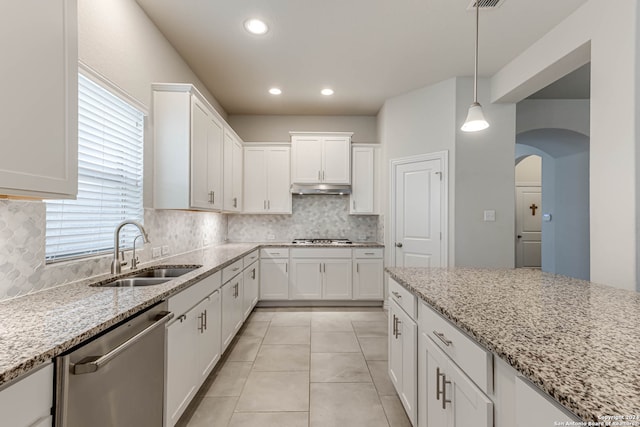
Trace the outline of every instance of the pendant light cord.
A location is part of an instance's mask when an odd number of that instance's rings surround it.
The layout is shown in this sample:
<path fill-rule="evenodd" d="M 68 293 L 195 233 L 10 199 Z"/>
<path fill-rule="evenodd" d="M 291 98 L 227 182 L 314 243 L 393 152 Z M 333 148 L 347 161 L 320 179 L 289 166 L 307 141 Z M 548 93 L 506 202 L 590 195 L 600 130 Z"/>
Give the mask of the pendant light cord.
<path fill-rule="evenodd" d="M 475 58 L 474 81 L 474 103 L 477 103 L 477 96 L 478 74 L 478 59 L 479 41 L 478 43 L 479 35 L 479 1 L 481 0 L 476 0 L 476 27 L 475 50 Z"/>

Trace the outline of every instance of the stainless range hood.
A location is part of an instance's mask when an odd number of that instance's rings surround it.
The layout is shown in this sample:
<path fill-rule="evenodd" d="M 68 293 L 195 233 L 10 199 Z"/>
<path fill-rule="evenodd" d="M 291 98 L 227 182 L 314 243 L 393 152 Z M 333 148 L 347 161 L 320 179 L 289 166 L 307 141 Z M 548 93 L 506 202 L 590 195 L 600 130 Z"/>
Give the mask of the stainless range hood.
<path fill-rule="evenodd" d="M 351 185 L 324 184 L 291 184 L 291 193 L 295 195 L 295 194 L 306 195 L 347 195 L 351 194 Z"/>

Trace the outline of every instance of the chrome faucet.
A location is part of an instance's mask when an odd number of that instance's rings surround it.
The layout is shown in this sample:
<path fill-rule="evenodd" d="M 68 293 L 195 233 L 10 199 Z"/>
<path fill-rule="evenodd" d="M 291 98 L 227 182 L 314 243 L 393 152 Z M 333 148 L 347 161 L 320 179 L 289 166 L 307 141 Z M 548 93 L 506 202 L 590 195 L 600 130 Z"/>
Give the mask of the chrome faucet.
<path fill-rule="evenodd" d="M 149 243 L 148 235 L 143 226 L 139 222 L 132 220 L 125 220 L 116 226 L 114 233 L 114 254 L 113 259 L 111 265 L 111 274 L 121 274 L 121 263 L 119 259 L 119 235 L 122 228 L 126 225 L 130 224 L 136 226 L 142 234 L 144 242 Z"/>
<path fill-rule="evenodd" d="M 142 237 L 144 240 L 144 236 L 141 234 L 137 236 L 136 236 L 133 242 L 133 252 L 131 262 L 131 270 L 135 270 L 136 269 L 139 262 L 139 260 L 137 256 L 136 255 L 136 243 L 138 239 L 138 238 Z"/>

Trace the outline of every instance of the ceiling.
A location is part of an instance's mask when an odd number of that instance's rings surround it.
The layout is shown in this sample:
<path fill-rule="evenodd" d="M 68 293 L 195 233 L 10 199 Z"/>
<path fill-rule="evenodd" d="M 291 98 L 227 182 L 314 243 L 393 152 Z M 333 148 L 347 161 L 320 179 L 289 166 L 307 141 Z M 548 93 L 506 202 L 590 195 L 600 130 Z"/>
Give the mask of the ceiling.
<path fill-rule="evenodd" d="M 139 4 L 229 114 L 307 114 L 330 115 L 375 115 L 386 99 L 456 76 L 471 76 L 473 72 L 475 14 L 467 9 L 470 0 L 166 0 L 136 0 Z M 488 78 L 588 0 L 506 0 L 499 8 L 480 11 L 480 75 Z M 264 19 L 271 29 L 265 36 L 251 35 L 244 30 L 243 21 L 253 17 Z M 327 97 L 319 94 L 323 87 L 333 87 L 335 95 Z M 267 90 L 275 85 L 283 90 L 281 96 L 270 95 Z"/>

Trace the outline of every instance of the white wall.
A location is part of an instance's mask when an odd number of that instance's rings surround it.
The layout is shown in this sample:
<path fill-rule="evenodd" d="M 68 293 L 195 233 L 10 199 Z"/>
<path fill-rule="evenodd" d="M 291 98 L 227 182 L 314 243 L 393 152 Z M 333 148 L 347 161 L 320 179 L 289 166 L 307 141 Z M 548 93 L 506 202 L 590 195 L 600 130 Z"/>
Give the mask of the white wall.
<path fill-rule="evenodd" d="M 382 159 L 383 171 L 382 175 L 381 212 L 385 213 L 384 224 L 387 265 L 392 265 L 390 261 L 393 254 L 394 242 L 390 241 L 391 228 L 389 211 L 389 188 L 390 184 L 389 169 L 389 160 L 410 156 L 447 150 L 449 154 L 449 264 L 454 265 L 454 235 L 455 151 L 455 79 L 450 79 L 403 95 L 386 100 L 378 115 L 379 136 L 382 147 Z"/>
<path fill-rule="evenodd" d="M 376 116 L 324 116 L 302 115 L 230 115 L 227 120 L 239 136 L 246 142 L 286 142 L 290 141 L 289 131 L 299 131 L 324 132 L 329 131 L 354 132 L 352 142 L 369 143 L 378 143 Z"/>
<path fill-rule="evenodd" d="M 537 155 L 531 155 L 516 164 L 515 171 L 516 186 L 540 186 L 542 177 L 542 157 Z"/>
<path fill-rule="evenodd" d="M 588 136 L 590 133 L 590 99 L 526 99 L 517 103 L 516 133 L 518 134 L 535 129 L 544 129 L 559 128 L 574 131 Z"/>
<path fill-rule="evenodd" d="M 498 100 L 518 101 L 546 85 L 556 70 L 571 71 L 562 65 L 570 61 L 573 69 L 591 60 L 590 189 L 591 280 L 629 289 L 640 289 L 638 281 L 640 240 L 638 213 L 639 206 L 638 191 L 640 156 L 637 151 L 640 96 L 638 85 L 638 71 L 640 59 L 638 28 L 640 13 L 637 0 L 612 2 L 604 0 L 590 0 L 546 35 L 492 77 L 492 99 Z M 584 58 L 585 46 L 590 49 L 590 58 Z"/>
<path fill-rule="evenodd" d="M 456 119 L 455 123 L 456 137 L 455 224 L 456 228 L 455 247 L 455 265 L 503 268 L 514 268 L 515 253 L 514 244 L 515 215 L 514 211 L 515 201 L 514 187 L 515 175 L 514 162 L 516 109 L 514 104 L 493 104 L 489 102 L 489 80 L 479 80 L 479 99 L 491 127 L 482 131 L 470 133 L 462 132 L 460 128 L 466 118 L 469 106 L 472 102 L 473 82 L 472 78 L 456 78 Z M 484 210 L 496 210 L 496 222 L 484 222 L 483 217 Z"/>
<path fill-rule="evenodd" d="M 466 117 L 468 108 L 472 101 L 472 80 L 468 78 L 454 78 L 387 100 L 378 116 L 385 171 L 383 178 L 386 189 L 383 195 L 382 211 L 387 213 L 385 217 L 385 230 L 390 230 L 392 226 L 389 222 L 389 160 L 397 158 L 445 150 L 449 150 L 449 265 L 495 267 L 512 267 L 514 263 L 513 235 L 514 231 L 514 180 L 515 104 L 484 104 L 486 116 L 493 125 L 485 131 L 469 134 L 459 130 Z M 489 97 L 489 82 L 481 79 L 479 86 L 479 98 L 481 102 Z M 496 209 L 497 221 L 489 223 L 482 221 L 484 209 Z M 385 235 L 385 243 L 389 249 L 393 247 L 388 231 Z M 386 255 L 391 256 L 392 251 L 388 250 Z"/>

